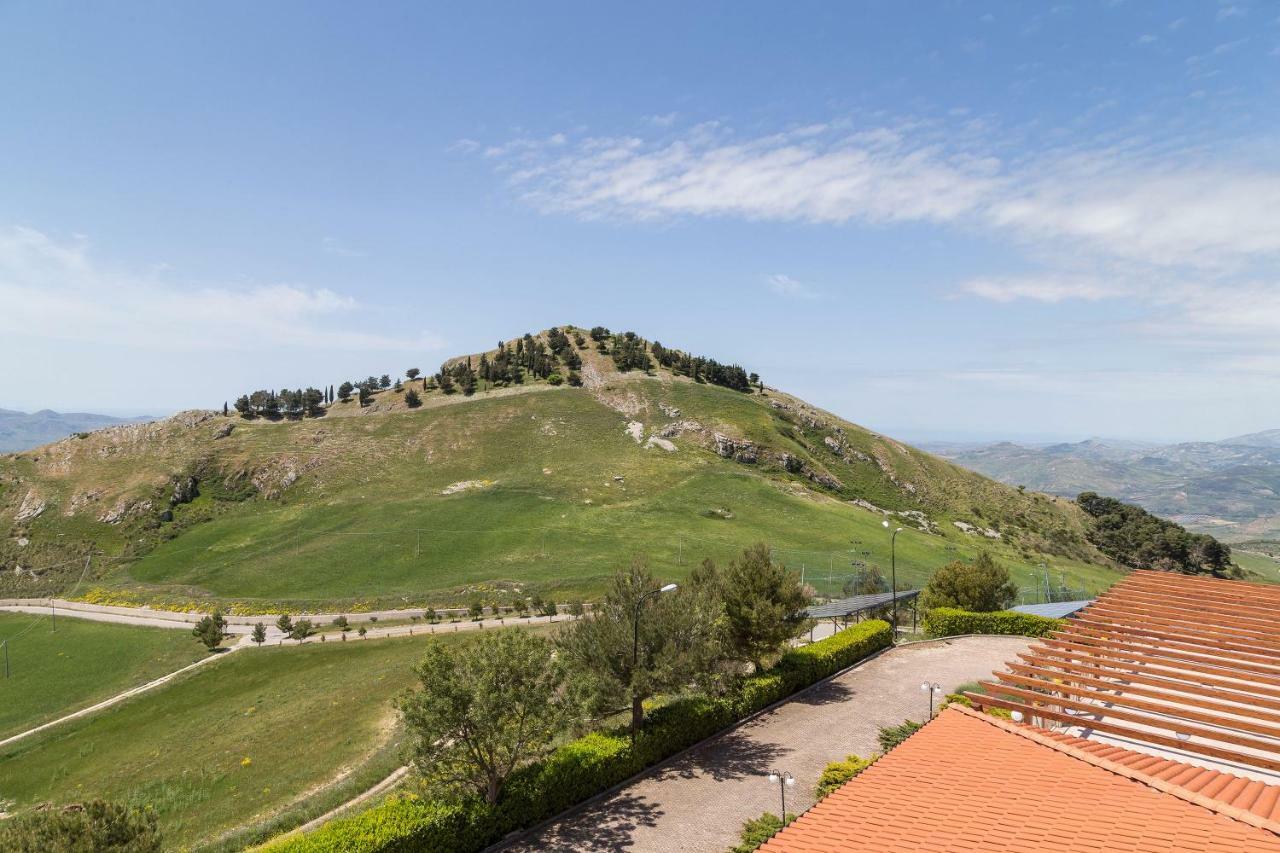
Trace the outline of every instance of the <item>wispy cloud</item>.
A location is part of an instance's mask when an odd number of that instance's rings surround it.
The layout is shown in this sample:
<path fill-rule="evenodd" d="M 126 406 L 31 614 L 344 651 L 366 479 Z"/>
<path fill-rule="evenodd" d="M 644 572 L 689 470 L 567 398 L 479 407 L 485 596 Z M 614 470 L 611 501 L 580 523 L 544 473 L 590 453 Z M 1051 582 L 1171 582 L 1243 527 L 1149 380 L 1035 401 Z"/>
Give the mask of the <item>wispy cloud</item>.
<path fill-rule="evenodd" d="M 791 298 L 808 299 L 814 299 L 819 295 L 811 287 L 788 275 L 779 273 L 770 275 L 766 279 L 766 284 L 771 291 L 778 295 Z"/>
<path fill-rule="evenodd" d="M 739 140 L 715 124 L 702 124 L 678 140 L 653 145 L 639 138 L 586 138 L 561 155 L 536 140 L 517 140 L 488 149 L 488 156 L 501 159 L 525 199 L 545 211 L 567 213 L 587 218 L 618 217 L 646 220 L 682 216 L 718 216 L 829 223 L 851 221 L 952 220 L 974 209 L 990 191 L 996 161 L 946 152 L 934 141 L 916 141 L 896 129 L 880 128 L 861 133 L 819 124 L 757 139 Z"/>
<path fill-rule="evenodd" d="M 1195 149 L 1146 151 L 1138 144 L 1034 155 L 1014 161 L 996 154 L 1004 148 L 996 130 L 959 119 L 948 127 L 922 122 L 854 128 L 844 121 L 813 125 L 745 139 L 716 124 L 701 124 L 676 139 L 657 142 L 637 137 L 521 138 L 486 150 L 523 198 L 543 211 L 581 217 L 656 220 L 689 217 L 716 217 L 828 224 L 918 222 L 949 223 L 999 232 L 1039 243 L 1076 244 L 1105 255 L 1162 266 L 1188 264 L 1205 267 L 1229 265 L 1260 254 L 1280 254 L 1280 172 L 1268 167 L 1222 165 L 1229 159 L 1207 156 Z"/>
<path fill-rule="evenodd" d="M 1124 294 L 1125 290 L 1112 283 L 1089 278 L 1076 278 L 1049 276 L 1005 277 L 986 277 L 967 280 L 961 284 L 961 290 L 966 293 L 997 302 L 1011 302 L 1019 300 L 1027 300 L 1052 304 L 1070 300 L 1094 301 L 1113 298 Z"/>
<path fill-rule="evenodd" d="M 354 258 L 365 257 L 366 253 L 362 250 L 356 249 L 346 245 L 337 239 L 332 237 L 325 237 L 322 242 L 322 248 L 325 253 L 339 257 Z"/>
<path fill-rule="evenodd" d="M 330 290 L 282 283 L 243 286 L 196 284 L 178 281 L 163 267 L 144 272 L 111 270 L 95 262 L 84 239 L 60 240 L 29 227 L 0 228 L 0 326 L 4 334 L 176 351 L 248 351 L 278 347 L 418 352 L 441 348 L 442 340 L 429 333 L 402 337 L 359 328 L 360 306 L 353 298 Z"/>

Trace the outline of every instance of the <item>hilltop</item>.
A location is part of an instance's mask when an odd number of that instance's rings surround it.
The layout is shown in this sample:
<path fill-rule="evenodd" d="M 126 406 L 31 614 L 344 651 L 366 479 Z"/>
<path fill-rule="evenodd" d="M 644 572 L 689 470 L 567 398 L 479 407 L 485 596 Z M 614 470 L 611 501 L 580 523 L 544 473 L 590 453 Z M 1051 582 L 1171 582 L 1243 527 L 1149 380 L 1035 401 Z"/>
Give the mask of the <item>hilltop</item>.
<path fill-rule="evenodd" d="M 272 416 L 243 418 L 234 410 L 190 411 L 153 423 L 114 426 L 0 459 L 0 595 L 72 593 L 98 600 L 203 607 L 216 603 L 250 611 L 321 605 L 358 609 L 379 604 L 430 604 L 535 593 L 564 597 L 594 595 L 617 565 L 643 553 L 661 576 L 680 577 L 706 556 L 721 560 L 752 541 L 767 541 L 821 593 L 838 594 L 844 581 L 868 567 L 889 568 L 889 539 L 882 520 L 908 529 L 898 540 L 898 580 L 919 586 L 936 565 L 986 548 L 1007 563 L 1024 586 L 1054 583 L 1096 591 L 1119 576 L 1114 565 L 1085 540 L 1086 517 L 1072 502 L 1009 487 L 838 417 L 763 383 L 742 368 L 695 357 L 634 335 L 565 326 L 446 361 L 440 372 L 342 398 L 340 383 L 325 384 L 309 418 L 305 392 L 260 392 L 256 399 Z"/>

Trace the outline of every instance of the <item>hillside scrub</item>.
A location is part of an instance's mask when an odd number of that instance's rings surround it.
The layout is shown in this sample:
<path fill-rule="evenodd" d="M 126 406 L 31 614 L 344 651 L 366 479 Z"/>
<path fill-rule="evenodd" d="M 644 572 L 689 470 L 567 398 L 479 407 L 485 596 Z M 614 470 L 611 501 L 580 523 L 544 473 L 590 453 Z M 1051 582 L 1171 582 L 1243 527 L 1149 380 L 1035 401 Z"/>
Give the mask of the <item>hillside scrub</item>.
<path fill-rule="evenodd" d="M 282 837 L 264 848 L 272 853 L 389 853 L 393 851 L 429 851 L 474 853 L 515 831 L 555 815 L 731 725 L 744 718 L 891 645 L 891 629 L 886 622 L 870 620 L 848 628 L 820 642 L 788 651 L 772 669 L 737 680 L 718 696 L 696 695 L 680 698 L 654 711 L 634 743 L 625 729 L 590 734 L 562 746 L 546 758 L 520 767 L 508 782 L 503 799 L 491 806 L 476 798 L 458 802 L 424 799 L 411 794 L 390 797 L 362 814 L 333 821 L 313 833 L 299 837 Z"/>
<path fill-rule="evenodd" d="M 1217 577 L 1239 577 L 1241 573 L 1231 560 L 1231 548 L 1208 534 L 1193 534 L 1174 522 L 1160 518 L 1135 505 L 1127 504 L 1089 492 L 1078 495 L 1076 502 L 1094 521 L 1086 535 L 1103 553 L 1122 564 L 1134 568 L 1145 568 L 1189 574 L 1205 574 Z"/>

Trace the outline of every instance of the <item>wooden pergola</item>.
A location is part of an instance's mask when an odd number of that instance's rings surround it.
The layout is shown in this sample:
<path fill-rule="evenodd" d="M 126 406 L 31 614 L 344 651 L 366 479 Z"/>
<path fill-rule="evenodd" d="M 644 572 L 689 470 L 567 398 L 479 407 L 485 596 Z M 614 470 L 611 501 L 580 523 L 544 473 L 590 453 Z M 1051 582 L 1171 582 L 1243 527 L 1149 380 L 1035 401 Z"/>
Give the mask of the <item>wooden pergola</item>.
<path fill-rule="evenodd" d="M 996 681 L 982 683 L 987 694 L 966 693 L 974 705 L 1020 711 L 1026 721 L 1048 727 L 1081 728 L 1086 736 L 1095 732 L 1121 743 L 1195 755 L 1268 774 L 1280 774 L 1280 586 L 1138 570 L 1111 588 L 1066 625 L 1007 664 L 1007 671 L 994 673 Z"/>

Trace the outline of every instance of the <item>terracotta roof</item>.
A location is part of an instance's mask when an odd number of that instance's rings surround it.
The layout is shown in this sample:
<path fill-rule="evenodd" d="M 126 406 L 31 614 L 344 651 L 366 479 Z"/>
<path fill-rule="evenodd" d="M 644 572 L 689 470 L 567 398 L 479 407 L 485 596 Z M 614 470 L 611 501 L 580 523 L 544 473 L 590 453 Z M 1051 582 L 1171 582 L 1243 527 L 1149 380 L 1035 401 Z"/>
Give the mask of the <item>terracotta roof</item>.
<path fill-rule="evenodd" d="M 1092 737 L 1113 738 L 1159 753 L 1172 753 L 1189 761 L 1245 772 L 1268 781 L 1280 781 L 1280 586 L 1138 570 L 1122 580 L 1052 634 L 1008 664 L 1007 672 L 994 673 L 999 682 L 983 682 L 986 695 L 968 694 L 974 704 L 1020 711 L 1032 722 L 1080 728 Z"/>
<path fill-rule="evenodd" d="M 761 848 L 764 853 L 832 853 L 836 851 L 998 851 L 1002 853 L 1060 853 L 1067 851 L 1143 853 L 1280 853 L 1280 824 L 1273 820 L 1280 788 L 1111 746 L 999 720 L 977 712 L 952 706 L 854 779 L 810 809 Z"/>

